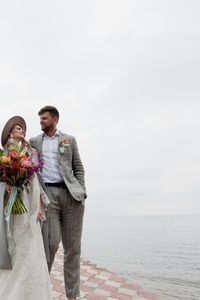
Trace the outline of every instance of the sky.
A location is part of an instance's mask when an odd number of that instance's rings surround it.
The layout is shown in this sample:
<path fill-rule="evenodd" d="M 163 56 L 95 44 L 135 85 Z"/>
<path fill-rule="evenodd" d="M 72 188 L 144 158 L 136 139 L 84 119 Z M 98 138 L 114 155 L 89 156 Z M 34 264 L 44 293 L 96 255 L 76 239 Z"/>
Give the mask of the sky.
<path fill-rule="evenodd" d="M 86 201 L 86 215 L 91 216 L 200 214 L 200 117 L 200 54 L 200 2 L 196 0 L 84 0 L 58 0 L 12 1 L 1 1 L 0 8 L 0 98 L 1 102 L 0 125 L 1 130 L 9 118 L 15 115 L 22 115 L 27 123 L 27 139 L 41 133 L 38 114 L 39 109 L 46 105 L 55 105 L 60 113 L 58 129 L 76 137 L 81 157 L 85 168 L 88 197 Z"/>

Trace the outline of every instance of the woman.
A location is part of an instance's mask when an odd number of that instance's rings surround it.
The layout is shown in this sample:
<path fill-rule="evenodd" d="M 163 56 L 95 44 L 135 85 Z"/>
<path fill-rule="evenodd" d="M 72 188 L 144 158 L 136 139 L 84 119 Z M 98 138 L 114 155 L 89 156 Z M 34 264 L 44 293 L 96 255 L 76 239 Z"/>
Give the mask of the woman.
<path fill-rule="evenodd" d="M 39 183 L 35 172 L 30 179 L 30 184 L 27 189 L 21 189 L 20 196 L 26 209 L 25 213 L 19 214 L 11 214 L 9 218 L 5 220 L 5 208 L 11 193 L 12 187 L 4 182 L 0 182 L 0 236 L 1 240 L 0 247 L 0 299 L 11 300 L 53 300 L 50 281 L 41 231 L 40 222 L 44 217 L 44 215 L 41 204 L 41 197 L 45 197 Z M 14 141 L 22 144 L 22 151 L 32 155 L 33 150 L 25 140 L 26 124 L 22 117 L 16 116 L 8 120 L 2 132 L 1 141 L 6 154 L 9 148 L 10 138 Z"/>

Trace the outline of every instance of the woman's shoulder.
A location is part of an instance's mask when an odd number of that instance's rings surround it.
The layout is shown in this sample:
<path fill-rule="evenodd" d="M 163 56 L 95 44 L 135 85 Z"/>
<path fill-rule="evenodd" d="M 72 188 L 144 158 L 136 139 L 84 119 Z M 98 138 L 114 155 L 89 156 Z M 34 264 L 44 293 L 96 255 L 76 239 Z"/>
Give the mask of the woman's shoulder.
<path fill-rule="evenodd" d="M 5 182 L 0 182 L 0 189 L 5 189 Z"/>

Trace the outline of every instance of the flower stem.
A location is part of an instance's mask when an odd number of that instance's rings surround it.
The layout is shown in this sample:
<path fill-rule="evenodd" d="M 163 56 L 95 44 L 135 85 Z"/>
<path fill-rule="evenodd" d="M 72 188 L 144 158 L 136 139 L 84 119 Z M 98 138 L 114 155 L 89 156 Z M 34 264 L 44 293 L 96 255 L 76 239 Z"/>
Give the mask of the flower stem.
<path fill-rule="evenodd" d="M 22 201 L 19 196 L 17 196 L 13 205 L 11 213 L 14 214 L 22 214 L 27 212 L 27 209 Z"/>

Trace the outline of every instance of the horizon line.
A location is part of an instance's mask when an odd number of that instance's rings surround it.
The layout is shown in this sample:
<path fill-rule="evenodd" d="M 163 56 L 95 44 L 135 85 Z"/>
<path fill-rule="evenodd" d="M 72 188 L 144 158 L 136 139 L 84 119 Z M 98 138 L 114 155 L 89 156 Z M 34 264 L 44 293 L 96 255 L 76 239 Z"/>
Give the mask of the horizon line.
<path fill-rule="evenodd" d="M 151 217 L 168 216 L 200 216 L 200 213 L 194 214 L 139 214 L 135 215 L 137 214 L 129 215 L 90 215 L 86 213 L 85 212 L 85 217 Z"/>

